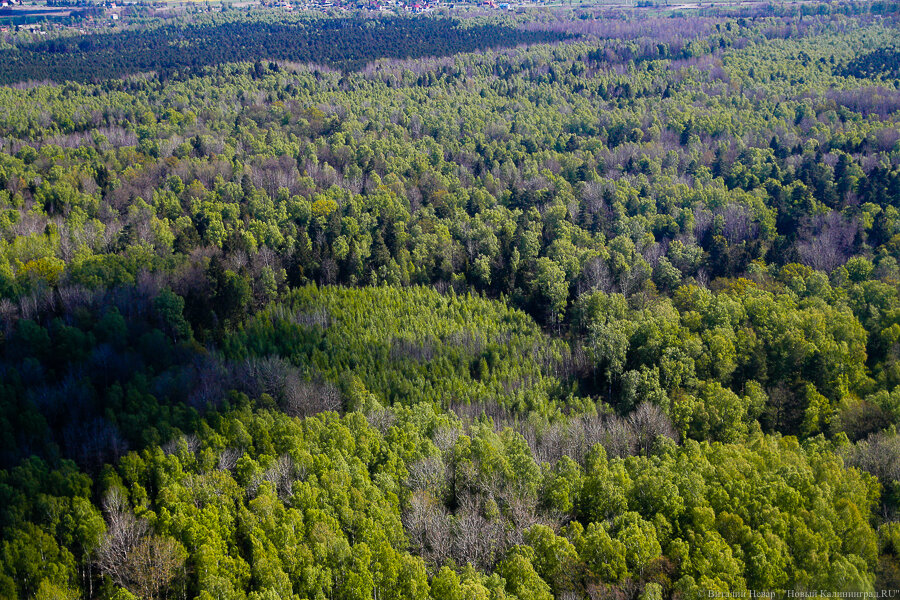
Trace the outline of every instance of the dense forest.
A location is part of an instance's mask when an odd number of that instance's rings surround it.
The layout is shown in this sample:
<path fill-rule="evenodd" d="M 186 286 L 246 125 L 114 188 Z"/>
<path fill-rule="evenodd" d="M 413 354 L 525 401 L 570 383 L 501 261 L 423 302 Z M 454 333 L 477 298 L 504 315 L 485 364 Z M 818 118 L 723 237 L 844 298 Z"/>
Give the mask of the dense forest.
<path fill-rule="evenodd" d="M 176 76 L 187 77 L 199 67 L 229 62 L 274 59 L 320 64 L 343 69 L 357 69 L 376 58 L 410 58 L 448 55 L 482 49 L 561 40 L 567 36 L 555 32 L 519 29 L 492 23 L 461 25 L 450 19 L 366 18 L 302 18 L 286 21 L 284 15 L 277 15 L 278 20 L 226 15 L 196 24 L 120 30 L 115 32 L 61 37 L 19 44 L 0 52 L 0 83 L 6 84 L 24 81 L 98 81 L 152 70 L 162 82 Z"/>
<path fill-rule="evenodd" d="M 812 598 L 900 589 L 900 93 L 897 5 L 835 3 L 789 8 L 708 9 L 701 13 L 559 9 L 496 17 L 274 20 L 271 13 L 197 17 L 175 37 L 168 25 L 96 36 L 14 40 L 2 51 L 0 99 L 0 599 L 201 599 L 663 600 L 768 591 Z"/>

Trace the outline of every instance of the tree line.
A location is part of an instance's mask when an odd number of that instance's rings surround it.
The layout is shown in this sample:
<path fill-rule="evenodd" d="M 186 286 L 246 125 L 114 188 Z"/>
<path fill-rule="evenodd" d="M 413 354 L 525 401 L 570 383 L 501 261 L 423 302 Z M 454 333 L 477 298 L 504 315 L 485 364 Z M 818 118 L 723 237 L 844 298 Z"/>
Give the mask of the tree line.
<path fill-rule="evenodd" d="M 159 25 L 98 34 L 59 37 L 22 44 L 0 51 L 0 83 L 8 84 L 26 81 L 98 81 L 152 71 L 162 80 L 187 77 L 206 66 L 238 61 L 279 60 L 319 64 L 346 70 L 357 69 L 378 58 L 400 59 L 448 55 L 482 49 L 560 40 L 566 37 L 551 32 L 525 31 L 494 23 L 460 25 L 449 18 L 323 18 L 280 20 L 220 16 L 185 25 Z"/>

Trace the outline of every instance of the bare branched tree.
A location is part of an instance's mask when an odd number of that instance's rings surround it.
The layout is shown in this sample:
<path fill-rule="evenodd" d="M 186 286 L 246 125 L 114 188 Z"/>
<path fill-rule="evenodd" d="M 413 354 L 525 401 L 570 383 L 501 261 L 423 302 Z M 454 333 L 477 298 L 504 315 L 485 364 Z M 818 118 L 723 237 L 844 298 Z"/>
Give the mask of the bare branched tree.
<path fill-rule="evenodd" d="M 226 448 L 219 457 L 217 467 L 220 470 L 233 470 L 237 464 L 238 459 L 243 455 L 243 451 L 235 448 Z"/>
<path fill-rule="evenodd" d="M 406 481 L 407 486 L 413 490 L 426 490 L 439 497 L 442 496 L 443 489 L 446 483 L 446 470 L 443 462 L 441 458 L 437 456 L 431 456 L 415 462 L 409 465 L 408 470 L 409 474 Z"/>
<path fill-rule="evenodd" d="M 801 235 L 802 241 L 798 242 L 797 250 L 803 262 L 814 269 L 829 272 L 846 262 L 852 252 L 853 243 L 859 228 L 858 222 L 852 221 L 846 221 L 838 211 L 833 211 L 827 215 L 817 217 Z"/>
<path fill-rule="evenodd" d="M 900 481 L 900 435 L 894 433 L 880 432 L 869 435 L 867 439 L 859 442 L 843 452 L 848 465 L 875 475 L 881 482 L 886 483 Z M 896 514 L 890 515 L 889 501 L 886 497 L 881 505 L 884 518 L 896 518 Z"/>
<path fill-rule="evenodd" d="M 402 513 L 402 521 L 413 549 L 427 560 L 436 564 L 442 564 L 449 556 L 449 551 L 451 547 L 451 521 L 443 505 L 426 491 L 420 491 L 413 494 L 409 502 L 408 508 Z"/>
<path fill-rule="evenodd" d="M 460 508 L 454 516 L 453 525 L 452 555 L 458 564 L 470 564 L 478 568 L 487 568 L 490 564 L 495 551 L 500 549 L 503 544 L 503 531 L 496 520 L 488 520 L 483 514 L 481 504 L 475 496 L 464 496 L 460 504 Z"/>
<path fill-rule="evenodd" d="M 165 597 L 170 584 L 183 567 L 186 557 L 186 551 L 174 539 L 150 534 L 147 521 L 137 518 L 131 511 L 121 493 L 114 489 L 103 502 L 108 524 L 107 533 L 96 552 L 96 563 L 101 572 L 108 576 L 117 584 L 143 599 L 152 600 Z"/>
<path fill-rule="evenodd" d="M 343 404 L 341 395 L 337 387 L 327 381 L 305 381 L 301 379 L 297 371 L 293 370 L 287 375 L 280 400 L 280 406 L 285 413 L 292 416 L 308 416 L 326 411 L 341 411 Z"/>
<path fill-rule="evenodd" d="M 148 525 L 146 521 L 137 519 L 128 506 L 124 497 L 117 489 L 113 489 L 107 496 L 104 502 L 104 510 L 108 524 L 107 532 L 96 553 L 96 563 L 101 572 L 109 576 L 117 585 L 131 589 L 134 583 L 132 568 L 132 554 L 148 532 Z"/>
<path fill-rule="evenodd" d="M 638 452 L 645 455 L 649 455 L 658 437 L 663 436 L 677 440 L 677 433 L 671 421 L 658 405 L 643 401 L 628 417 L 627 422 L 631 427 Z"/>
<path fill-rule="evenodd" d="M 452 427 L 442 427 L 437 428 L 434 432 L 432 438 L 433 442 L 442 453 L 445 453 L 452 449 L 461 432 L 456 428 Z"/>
<path fill-rule="evenodd" d="M 396 415 L 390 407 L 386 408 L 380 407 L 374 410 L 371 410 L 366 413 L 366 418 L 370 426 L 376 429 L 384 435 L 396 421 Z"/>
<path fill-rule="evenodd" d="M 174 578 L 181 572 L 186 556 L 185 550 L 172 538 L 152 535 L 143 539 L 132 552 L 129 562 L 135 580 L 133 590 L 139 597 L 151 600 L 165 597 L 169 587 Z"/>

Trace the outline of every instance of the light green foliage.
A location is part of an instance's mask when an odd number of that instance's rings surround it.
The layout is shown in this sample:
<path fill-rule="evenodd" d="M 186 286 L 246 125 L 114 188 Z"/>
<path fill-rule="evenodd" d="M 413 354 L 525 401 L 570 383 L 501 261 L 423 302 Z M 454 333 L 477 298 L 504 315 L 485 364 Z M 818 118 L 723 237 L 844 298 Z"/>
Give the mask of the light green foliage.
<path fill-rule="evenodd" d="M 219 593 L 314 597 L 331 594 L 410 598 L 488 597 L 494 581 L 444 567 L 427 575 L 430 565 L 407 551 L 408 535 L 419 535 L 406 527 L 408 475 L 448 431 L 459 428 L 423 404 L 393 412 L 395 421 L 383 431 L 373 428 L 359 412 L 342 417 L 329 413 L 299 421 L 277 413 L 244 409 L 212 419 L 192 452 L 184 448 L 168 455 L 156 449 L 126 456 L 118 470 L 119 481 L 130 491 L 131 502 L 161 536 L 170 536 L 185 548 L 195 569 L 187 583 L 203 597 Z M 824 441 L 800 447 L 793 438 L 756 437 L 744 444 L 696 443 L 668 447 L 653 455 L 608 459 L 599 444 L 585 459 L 585 476 L 577 504 L 580 517 L 557 534 L 543 523 L 528 528 L 520 545 L 503 550 L 495 565 L 507 595 L 545 598 L 579 589 L 588 582 L 618 585 L 663 571 L 682 588 L 691 582 L 714 589 L 745 589 L 800 581 L 809 586 L 841 585 L 871 588 L 877 538 L 866 518 L 878 493 L 874 479 L 844 468 Z M 470 437 L 459 435 L 452 461 L 480 481 L 470 489 L 515 489 L 519 499 L 528 495 L 527 477 L 538 477 L 530 451 L 510 429 L 496 435 L 490 427 L 474 427 Z M 29 564 L 27 553 L 56 549 L 51 523 L 23 525 L 16 542 L 3 545 L 4 570 L 14 577 Z M 69 509 L 80 524 L 78 539 L 58 538 L 77 552 L 91 552 L 104 528 L 97 512 L 84 502 L 76 500 Z M 546 474 L 550 482 L 577 493 L 581 466 L 563 458 Z M 68 555 L 68 567 L 55 577 L 44 568 L 45 592 L 66 589 L 78 560 L 59 548 L 55 562 Z M 894 552 L 890 528 L 881 528 L 882 552 Z M 500 506 L 497 518 L 514 519 L 508 507 Z M 70 535 L 70 525 L 61 521 L 57 535 Z M 227 460 L 242 452 L 230 471 Z M 26 507 L 21 498 L 8 506 Z"/>
<path fill-rule="evenodd" d="M 265 311 L 227 341 L 226 353 L 235 357 L 276 353 L 339 380 L 347 370 L 356 374 L 366 388 L 390 403 L 412 404 L 426 400 L 440 405 L 497 403 L 506 408 L 552 415 L 557 408 L 553 395 L 560 382 L 543 364 L 567 360 L 571 352 L 565 345 L 544 335 L 524 313 L 477 297 L 445 296 L 423 288 L 402 291 L 387 287 L 352 289 L 307 287 L 294 291 L 282 305 Z M 327 344 L 328 352 L 321 351 L 321 344 Z"/>
<path fill-rule="evenodd" d="M 606 583 L 617 583 L 628 576 L 626 557 L 627 550 L 624 543 L 610 536 L 606 528 L 598 523 L 591 523 L 583 535 L 575 538 L 576 545 L 588 571 L 596 578 Z"/>
<path fill-rule="evenodd" d="M 758 7 L 658 17 L 642 7 L 615 18 L 589 7 L 463 18 L 466 23 L 504 23 L 588 33 L 561 43 L 406 62 L 384 60 L 356 72 L 274 62 L 219 64 L 88 84 L 0 87 L 0 493 L 0 598 L 84 598 L 546 600 L 571 597 L 694 598 L 703 594 L 791 588 L 867 592 L 900 586 L 898 422 L 900 415 L 900 176 L 896 78 L 870 60 L 896 56 L 896 6 L 874 3 Z M 128 580 L 106 559 L 127 524 L 133 536 L 120 560 L 160 559 Z M 300 22 L 313 29 L 329 16 L 287 18 L 269 10 L 265 23 Z M 67 56 L 66 33 L 49 32 L 40 43 Z M 210 25 L 239 18 L 230 11 L 186 17 Z M 23 44 L 25 33 L 9 33 L 0 43 Z"/>
<path fill-rule="evenodd" d="M 535 552 L 529 547 L 514 549 L 497 567 L 497 573 L 506 580 L 506 591 L 518 598 L 532 598 L 536 600 L 552 600 L 553 596 L 549 586 L 536 572 L 532 563 Z"/>
<path fill-rule="evenodd" d="M 557 595 L 567 591 L 575 591 L 578 587 L 578 580 L 580 573 L 580 560 L 575 548 L 567 539 L 555 535 L 551 529 L 543 525 L 536 525 L 526 532 L 525 539 L 534 550 L 534 557 L 532 564 L 542 579 L 550 585 L 552 591 Z"/>

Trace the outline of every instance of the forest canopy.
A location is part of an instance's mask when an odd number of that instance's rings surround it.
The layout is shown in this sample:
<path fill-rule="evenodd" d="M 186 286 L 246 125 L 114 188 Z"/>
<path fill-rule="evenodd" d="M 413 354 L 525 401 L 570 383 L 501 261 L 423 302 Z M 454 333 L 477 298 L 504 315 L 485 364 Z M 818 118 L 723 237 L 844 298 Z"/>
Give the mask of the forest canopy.
<path fill-rule="evenodd" d="M 0 98 L 0 598 L 210 599 L 665 600 L 766 590 L 830 596 L 900 589 L 900 83 L 896 76 L 897 7 L 878 2 L 705 8 L 695 11 L 577 7 L 462 18 L 289 17 L 267 11 L 196 16 L 180 29 L 158 23 L 96 36 L 3 34 Z"/>
<path fill-rule="evenodd" d="M 114 32 L 62 37 L 22 44 L 0 51 L 0 83 L 7 84 L 23 81 L 97 81 L 153 71 L 165 80 L 177 75 L 184 77 L 204 66 L 238 61 L 277 60 L 319 64 L 343 70 L 354 70 L 377 58 L 401 59 L 452 55 L 457 53 L 566 39 L 569 35 L 548 31 L 528 31 L 499 24 L 461 24 L 449 18 L 382 18 L 378 20 L 348 17 L 295 19 L 291 21 L 231 18 L 220 18 L 220 22 L 186 25 L 165 25 L 148 29 L 128 29 Z"/>

